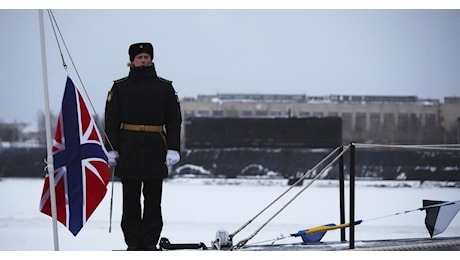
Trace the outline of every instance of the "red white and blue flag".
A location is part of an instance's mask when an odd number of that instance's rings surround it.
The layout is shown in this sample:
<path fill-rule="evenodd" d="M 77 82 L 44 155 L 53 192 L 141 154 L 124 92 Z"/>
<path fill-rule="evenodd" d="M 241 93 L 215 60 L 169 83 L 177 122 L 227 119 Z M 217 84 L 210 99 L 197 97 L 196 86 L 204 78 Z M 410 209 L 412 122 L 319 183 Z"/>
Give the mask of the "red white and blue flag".
<path fill-rule="evenodd" d="M 54 164 L 54 183 L 56 198 L 57 220 L 69 229 L 72 234 L 76 236 L 105 196 L 110 178 L 107 153 L 103 145 L 102 140 L 94 120 L 90 114 L 80 93 L 68 76 L 66 85 L 52 149 Z M 49 172 L 46 173 L 40 204 L 40 211 L 52 217 L 50 195 Z"/>

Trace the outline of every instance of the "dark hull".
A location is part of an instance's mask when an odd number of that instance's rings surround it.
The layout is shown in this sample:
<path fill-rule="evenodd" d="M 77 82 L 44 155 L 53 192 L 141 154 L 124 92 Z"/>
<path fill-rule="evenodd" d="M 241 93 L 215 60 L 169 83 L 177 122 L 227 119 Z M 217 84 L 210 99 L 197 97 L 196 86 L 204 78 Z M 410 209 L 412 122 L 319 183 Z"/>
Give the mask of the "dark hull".
<path fill-rule="evenodd" d="M 304 244 L 300 243 L 296 244 L 284 244 L 249 246 L 239 249 L 245 251 L 326 251 L 349 250 L 381 251 L 456 251 L 460 250 L 460 237 L 440 237 L 438 238 L 421 238 L 399 239 L 377 240 L 355 241 L 354 248 L 350 248 L 350 244 L 348 241 L 342 242 L 322 242 L 310 244 Z"/>

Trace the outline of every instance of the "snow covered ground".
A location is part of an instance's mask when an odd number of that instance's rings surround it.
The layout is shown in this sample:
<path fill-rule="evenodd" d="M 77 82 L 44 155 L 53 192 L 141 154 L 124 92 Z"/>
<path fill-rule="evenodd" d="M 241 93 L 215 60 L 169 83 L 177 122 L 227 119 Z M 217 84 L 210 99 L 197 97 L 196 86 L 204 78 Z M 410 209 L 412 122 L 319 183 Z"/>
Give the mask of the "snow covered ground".
<path fill-rule="evenodd" d="M 162 236 L 168 238 L 171 243 L 195 243 L 202 242 L 209 246 L 214 239 L 217 231 L 222 230 L 232 233 L 260 212 L 290 187 L 285 180 L 198 179 L 189 179 L 183 178 L 167 180 L 164 186 L 163 208 L 164 226 Z M 362 219 L 363 223 L 355 227 L 355 240 L 403 238 L 430 238 L 424 224 L 425 212 L 416 210 L 422 206 L 422 199 L 452 201 L 460 199 L 460 188 L 450 187 L 448 183 L 379 181 L 358 181 L 356 187 L 356 220 Z M 337 181 L 321 180 L 315 182 L 305 190 L 282 211 L 283 206 L 311 182 L 305 181 L 303 186 L 293 188 L 282 198 L 234 237 L 234 244 L 246 238 L 265 224 L 267 220 L 278 214 L 246 244 L 250 245 L 262 242 L 269 243 L 274 239 L 284 236 L 278 243 L 301 242 L 300 237 L 288 237 L 291 233 L 329 223 L 339 224 L 339 190 Z M 38 211 L 43 183 L 42 179 L 3 178 L 0 182 L 0 250 L 4 252 L 23 251 L 54 251 L 52 219 Z M 121 183 L 115 182 L 113 186 L 112 228 L 109 234 L 112 184 L 109 184 L 106 196 L 79 234 L 75 237 L 62 225 L 58 223 L 59 251 L 111 251 L 115 249 L 124 250 L 125 246 L 120 228 L 121 208 Z M 460 236 L 460 217 L 456 216 L 445 232 L 438 236 Z M 322 241 L 340 241 L 340 231 L 333 230 L 326 233 Z M 348 184 L 346 190 L 346 217 L 348 220 Z"/>

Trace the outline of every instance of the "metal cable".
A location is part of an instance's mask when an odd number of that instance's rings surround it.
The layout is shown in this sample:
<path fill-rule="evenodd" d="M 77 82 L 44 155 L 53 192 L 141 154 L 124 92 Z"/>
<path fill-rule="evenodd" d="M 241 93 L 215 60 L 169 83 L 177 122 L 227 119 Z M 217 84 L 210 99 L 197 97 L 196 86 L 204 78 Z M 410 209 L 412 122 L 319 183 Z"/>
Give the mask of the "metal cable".
<path fill-rule="evenodd" d="M 235 231 L 231 234 L 229 236 L 231 240 L 237 233 L 238 233 L 246 227 L 251 223 L 264 212 L 269 208 L 277 201 L 282 197 L 288 192 L 295 187 L 295 184 L 296 184 L 301 180 L 302 180 L 308 176 L 309 176 L 312 171 L 316 169 L 320 165 L 324 163 L 329 157 L 337 151 L 340 147 L 337 147 L 337 148 L 327 155 L 324 159 L 319 162 L 312 168 L 305 173 L 298 181 L 292 185 L 284 192 L 280 195 L 262 210 L 252 218 Z"/>
<path fill-rule="evenodd" d="M 382 144 L 370 144 L 358 143 L 354 143 L 352 144 L 356 146 L 356 148 L 387 148 L 408 149 L 415 149 L 436 150 L 447 150 L 460 151 L 460 144 L 442 144 L 420 145 L 408 145 L 400 144 L 402 145 Z"/>
<path fill-rule="evenodd" d="M 304 191 L 313 184 L 314 180 L 315 181 L 333 164 L 349 149 L 350 145 L 347 145 L 345 149 L 344 149 L 327 165 L 321 170 L 319 174 L 312 179 L 309 184 L 308 184 L 303 188 L 293 197 L 279 210 L 268 220 L 258 229 L 251 235 L 245 239 L 242 240 L 235 245 L 237 246 L 233 246 L 232 249 L 238 249 L 242 247 L 251 239 L 255 236 L 272 220 L 280 213 L 291 203 Z M 334 151 L 334 152 L 341 148 L 342 147 L 337 147 Z M 275 200 L 277 200 L 281 197 L 279 197 Z M 325 158 L 329 157 L 329 155 Z M 282 194 L 286 194 L 286 192 Z M 271 206 L 273 203 L 272 201 Z"/>

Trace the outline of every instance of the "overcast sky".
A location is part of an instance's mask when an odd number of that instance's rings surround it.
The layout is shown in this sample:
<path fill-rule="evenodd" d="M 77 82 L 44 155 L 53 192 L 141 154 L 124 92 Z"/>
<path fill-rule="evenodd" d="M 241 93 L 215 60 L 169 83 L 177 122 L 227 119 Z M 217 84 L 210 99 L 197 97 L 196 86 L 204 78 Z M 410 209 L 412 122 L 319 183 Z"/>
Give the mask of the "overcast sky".
<path fill-rule="evenodd" d="M 55 114 L 59 112 L 67 73 L 78 87 L 83 87 L 75 71 L 80 75 L 89 98 L 99 116 L 103 116 L 106 96 L 114 81 L 127 75 L 128 48 L 131 43 L 148 41 L 154 45 L 154 61 L 158 75 L 172 81 L 180 98 L 193 97 L 203 94 L 234 93 L 328 95 L 332 94 L 355 95 L 415 95 L 421 98 L 442 99 L 447 96 L 460 96 L 460 10 L 371 9 L 365 10 L 339 9 L 304 9 L 240 10 L 212 9 L 127 10 L 55 9 L 53 14 L 76 68 L 65 51 L 65 46 L 60 42 L 68 70 L 64 69 L 48 15 L 45 10 L 46 59 L 48 72 L 50 107 Z M 38 111 L 44 111 L 43 82 L 38 10 L 9 10 L 1 9 L 0 14 L 0 72 L 0 122 L 36 122 Z"/>

